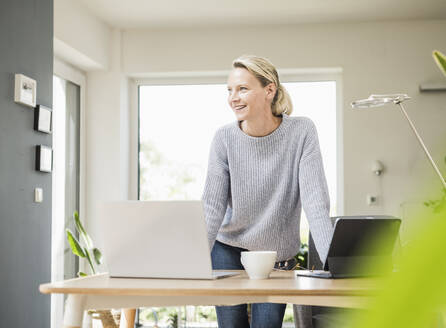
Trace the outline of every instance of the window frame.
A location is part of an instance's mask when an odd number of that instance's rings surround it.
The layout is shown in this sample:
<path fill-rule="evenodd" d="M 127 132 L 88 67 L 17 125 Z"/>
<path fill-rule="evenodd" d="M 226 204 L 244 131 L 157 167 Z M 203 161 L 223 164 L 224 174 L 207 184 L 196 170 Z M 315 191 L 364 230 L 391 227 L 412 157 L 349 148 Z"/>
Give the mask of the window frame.
<path fill-rule="evenodd" d="M 85 213 L 86 195 L 86 137 L 85 116 L 86 100 L 85 96 L 86 88 L 86 77 L 85 73 L 55 57 L 53 58 L 53 75 L 65 80 L 73 83 L 79 86 L 80 90 L 79 137 L 79 208 L 79 215 L 81 219 Z M 63 321 L 64 303 L 63 295 L 51 295 L 51 327 L 60 327 Z M 57 244 L 53 238 L 61 233 L 65 234 L 65 227 L 60 231 L 56 231 L 56 225 L 52 224 L 51 281 L 56 281 L 61 280 L 60 275 L 64 275 L 64 267 L 60 268 L 57 263 L 52 263 L 56 260 L 53 256 L 53 249 Z M 84 262 L 79 260 L 79 270 L 84 271 Z M 52 221 L 54 219 L 52 214 Z"/>
<path fill-rule="evenodd" d="M 132 131 L 135 131 L 131 137 L 131 149 L 132 157 L 135 162 L 131 162 L 131 195 L 132 199 L 139 199 L 139 170 L 140 125 L 139 108 L 139 91 L 141 86 L 154 85 L 179 85 L 202 84 L 225 84 L 230 71 L 227 70 L 223 71 L 181 72 L 159 72 L 146 74 L 132 79 L 130 87 L 131 96 L 132 120 Z M 282 82 L 314 82 L 335 81 L 336 85 L 336 162 L 337 166 L 336 175 L 336 198 L 337 202 L 336 215 L 344 215 L 344 171 L 343 122 L 343 91 L 342 76 L 343 70 L 339 67 L 331 67 L 327 68 L 319 68 L 277 69 Z"/>

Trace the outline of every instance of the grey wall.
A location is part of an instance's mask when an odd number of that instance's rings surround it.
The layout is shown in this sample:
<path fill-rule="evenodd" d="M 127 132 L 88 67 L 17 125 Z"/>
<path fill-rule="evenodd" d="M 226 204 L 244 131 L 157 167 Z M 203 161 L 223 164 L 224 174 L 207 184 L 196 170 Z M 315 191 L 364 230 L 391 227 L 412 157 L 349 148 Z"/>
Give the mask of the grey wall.
<path fill-rule="evenodd" d="M 22 73 L 37 81 L 37 103 L 52 107 L 53 19 L 53 0 L 0 0 L 0 7 L 0 281 L 2 290 L 0 294 L 0 327 L 50 327 L 50 297 L 39 293 L 38 284 L 50 281 L 51 262 L 51 174 L 34 171 L 35 144 L 52 145 L 51 136 L 33 130 L 33 109 L 14 103 L 14 73 Z M 39 204 L 33 202 L 34 187 L 42 187 L 44 191 L 44 202 Z"/>

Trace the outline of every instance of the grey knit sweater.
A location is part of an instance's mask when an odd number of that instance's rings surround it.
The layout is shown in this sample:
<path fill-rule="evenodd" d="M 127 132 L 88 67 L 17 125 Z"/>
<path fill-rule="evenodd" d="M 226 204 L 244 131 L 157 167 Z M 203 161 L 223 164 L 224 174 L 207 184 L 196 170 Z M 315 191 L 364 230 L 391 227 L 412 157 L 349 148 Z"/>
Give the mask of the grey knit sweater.
<path fill-rule="evenodd" d="M 283 116 L 283 120 L 276 130 L 264 137 L 252 137 L 244 133 L 236 122 L 224 126 L 216 132 L 211 146 L 207 176 L 203 196 L 203 200 L 210 250 L 216 239 L 226 244 L 251 250 L 275 250 L 278 254 L 278 261 L 288 259 L 297 254 L 300 246 L 300 218 L 302 205 L 307 216 L 310 228 L 320 259 L 325 261 L 333 231 L 329 218 L 329 197 L 316 130 L 312 121 L 307 118 Z"/>

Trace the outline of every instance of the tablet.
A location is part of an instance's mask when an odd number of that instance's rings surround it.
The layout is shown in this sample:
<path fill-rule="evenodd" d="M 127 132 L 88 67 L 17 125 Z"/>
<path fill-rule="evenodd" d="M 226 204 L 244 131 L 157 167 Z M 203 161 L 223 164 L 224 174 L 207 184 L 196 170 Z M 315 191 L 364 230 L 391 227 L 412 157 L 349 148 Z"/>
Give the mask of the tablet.
<path fill-rule="evenodd" d="M 401 221 L 399 218 L 388 216 L 345 216 L 336 218 L 333 235 L 326 260 L 324 264 L 324 269 L 327 273 L 316 272 L 308 271 L 302 272 L 302 275 L 309 276 L 314 276 L 324 278 L 337 278 L 361 276 L 376 275 L 386 271 L 392 270 L 392 255 L 395 243 L 397 239 Z M 372 261 L 379 261 L 380 266 L 367 266 Z"/>

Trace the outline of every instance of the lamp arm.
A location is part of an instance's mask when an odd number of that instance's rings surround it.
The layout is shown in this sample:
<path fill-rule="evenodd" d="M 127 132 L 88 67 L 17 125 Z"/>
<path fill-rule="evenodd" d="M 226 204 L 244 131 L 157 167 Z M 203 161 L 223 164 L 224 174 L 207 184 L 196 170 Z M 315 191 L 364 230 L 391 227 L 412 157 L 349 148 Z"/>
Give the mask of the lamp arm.
<path fill-rule="evenodd" d="M 399 105 L 402 112 L 408 121 L 417 138 L 425 153 L 434 169 L 440 178 L 444 188 L 446 189 L 446 182 L 437 166 L 431 156 L 421 137 L 417 131 L 414 125 L 405 110 L 401 102 L 397 102 L 395 103 Z"/>

